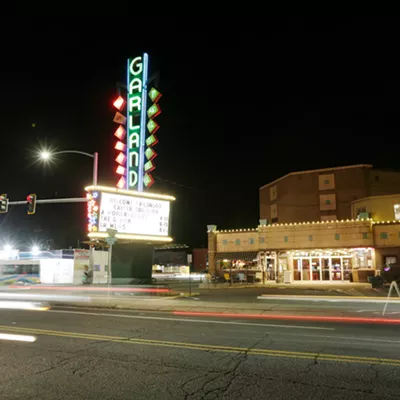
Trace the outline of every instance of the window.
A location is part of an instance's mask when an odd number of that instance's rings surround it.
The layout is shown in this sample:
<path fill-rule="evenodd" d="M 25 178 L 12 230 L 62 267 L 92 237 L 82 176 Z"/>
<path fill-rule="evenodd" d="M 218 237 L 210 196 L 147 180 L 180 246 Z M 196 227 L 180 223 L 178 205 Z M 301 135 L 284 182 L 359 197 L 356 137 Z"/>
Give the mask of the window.
<path fill-rule="evenodd" d="M 363 232 L 363 239 L 368 239 L 368 233 L 367 232 Z"/>
<path fill-rule="evenodd" d="M 277 204 L 273 204 L 271 205 L 270 206 L 270 215 L 272 221 L 273 219 L 278 218 L 278 209 Z"/>
<path fill-rule="evenodd" d="M 361 208 L 357 208 L 356 213 L 358 215 L 361 213 L 365 213 L 366 211 L 366 207 L 359 207 Z"/>
<path fill-rule="evenodd" d="M 322 194 L 319 196 L 320 208 L 321 211 L 335 210 L 336 208 L 336 196 L 333 192 L 332 194 Z"/>
<path fill-rule="evenodd" d="M 335 177 L 333 173 L 331 174 L 323 174 L 318 176 L 318 181 L 319 189 L 320 191 L 329 190 L 334 190 L 335 188 Z"/>
<path fill-rule="evenodd" d="M 264 237 L 260 237 L 259 239 L 259 243 L 265 243 L 265 238 Z"/>
<path fill-rule="evenodd" d="M 287 239 L 289 239 L 288 236 L 284 236 L 284 241 L 286 244 L 289 240 Z"/>
<path fill-rule="evenodd" d="M 313 235 L 309 235 L 309 239 L 308 237 L 309 241 L 313 241 Z"/>
<path fill-rule="evenodd" d="M 388 233 L 386 232 L 381 232 L 380 235 L 380 239 L 388 239 Z"/>
<path fill-rule="evenodd" d="M 396 204 L 395 206 L 394 204 L 394 219 L 398 221 L 400 221 L 400 204 Z"/>
<path fill-rule="evenodd" d="M 340 240 L 340 234 L 336 233 L 335 234 L 335 240 Z"/>
<path fill-rule="evenodd" d="M 236 245 L 240 245 L 241 242 L 240 239 L 236 239 L 235 242 Z"/>
<path fill-rule="evenodd" d="M 223 244 L 225 247 L 228 243 L 228 241 L 227 240 L 223 240 Z"/>
<path fill-rule="evenodd" d="M 277 186 L 275 185 L 271 187 L 270 188 L 270 200 L 272 201 L 276 200 L 277 196 Z"/>
<path fill-rule="evenodd" d="M 254 244 L 255 242 L 254 238 L 249 238 L 249 244 Z"/>

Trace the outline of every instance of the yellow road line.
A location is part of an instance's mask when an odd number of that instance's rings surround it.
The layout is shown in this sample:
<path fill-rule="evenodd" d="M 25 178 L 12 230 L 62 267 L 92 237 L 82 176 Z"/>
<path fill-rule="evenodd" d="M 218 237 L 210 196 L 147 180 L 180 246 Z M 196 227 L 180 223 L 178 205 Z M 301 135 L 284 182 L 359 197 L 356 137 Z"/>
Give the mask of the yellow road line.
<path fill-rule="evenodd" d="M 255 348 L 251 349 L 229 346 L 207 345 L 203 344 L 154 340 L 134 338 L 127 338 L 123 337 L 81 333 L 62 331 L 47 330 L 31 328 L 26 328 L 10 326 L 0 326 L 0 329 L 15 332 L 21 332 L 40 335 L 54 336 L 68 338 L 107 341 L 128 344 L 149 345 L 154 346 L 207 351 L 241 353 L 245 353 L 253 355 L 280 357 L 303 359 L 313 359 L 318 358 L 318 360 L 342 362 L 387 365 L 400 367 L 400 359 L 394 359 L 367 357 L 352 356 L 331 354 L 299 352 L 278 350 L 260 349 Z"/>

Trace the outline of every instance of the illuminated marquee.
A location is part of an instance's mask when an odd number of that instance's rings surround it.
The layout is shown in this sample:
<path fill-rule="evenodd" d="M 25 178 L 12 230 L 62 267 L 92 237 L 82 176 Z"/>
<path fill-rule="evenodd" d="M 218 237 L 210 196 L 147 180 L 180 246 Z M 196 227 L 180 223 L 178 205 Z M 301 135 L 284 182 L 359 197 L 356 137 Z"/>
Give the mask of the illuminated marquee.
<path fill-rule="evenodd" d="M 128 59 L 127 74 L 128 99 L 127 104 L 127 124 L 128 129 L 127 142 L 127 189 L 142 191 L 143 189 L 144 148 L 145 142 L 147 89 L 148 71 L 148 56 L 146 53 L 142 56 L 131 59 Z"/>
<path fill-rule="evenodd" d="M 88 195 L 88 227 L 89 237 L 95 239 L 107 238 L 108 234 L 107 231 L 111 228 L 117 230 L 116 238 L 128 240 L 139 240 L 163 242 L 168 242 L 172 241 L 170 234 L 170 225 L 171 203 L 175 199 L 171 196 L 155 194 L 126 190 L 121 190 L 107 187 L 97 186 L 93 186 L 86 188 Z"/>

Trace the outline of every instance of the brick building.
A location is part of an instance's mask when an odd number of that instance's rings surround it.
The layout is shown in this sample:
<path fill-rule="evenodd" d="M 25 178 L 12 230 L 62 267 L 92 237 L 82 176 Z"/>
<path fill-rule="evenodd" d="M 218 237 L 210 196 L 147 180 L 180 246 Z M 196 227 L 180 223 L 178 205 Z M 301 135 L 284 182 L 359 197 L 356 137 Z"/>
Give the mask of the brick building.
<path fill-rule="evenodd" d="M 290 173 L 260 188 L 260 219 L 266 220 L 270 223 L 282 223 L 310 221 L 338 220 L 352 218 L 352 202 L 364 198 L 375 196 L 390 195 L 400 193 L 400 172 L 375 169 L 370 165 L 358 165 L 297 172 Z"/>
<path fill-rule="evenodd" d="M 356 165 L 343 167 L 291 173 L 262 187 L 260 191 L 260 225 L 254 229 L 219 230 L 213 225 L 208 225 L 208 253 L 209 271 L 218 275 L 240 275 L 242 279 L 262 282 L 271 281 L 287 282 L 298 281 L 312 282 L 341 281 L 367 281 L 367 277 L 373 275 L 386 265 L 400 262 L 400 173 L 375 169 L 370 165 Z"/>

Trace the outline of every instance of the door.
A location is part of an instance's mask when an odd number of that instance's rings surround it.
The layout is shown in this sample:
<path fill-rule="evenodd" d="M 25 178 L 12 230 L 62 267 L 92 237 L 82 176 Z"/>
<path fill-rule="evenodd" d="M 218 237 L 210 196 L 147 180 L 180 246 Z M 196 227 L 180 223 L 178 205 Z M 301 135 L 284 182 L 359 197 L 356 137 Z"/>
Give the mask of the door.
<path fill-rule="evenodd" d="M 322 276 L 322 280 L 325 281 L 330 281 L 330 259 L 328 258 L 324 258 L 320 260 L 322 265 L 321 264 L 322 271 L 321 269 Z"/>
<path fill-rule="evenodd" d="M 303 281 L 308 281 L 311 279 L 310 268 L 310 258 L 303 258 L 302 261 L 302 273 L 303 271 L 302 277 Z"/>
<path fill-rule="evenodd" d="M 341 281 L 342 279 L 342 261 L 340 257 L 335 257 L 337 258 L 332 258 L 332 266 L 331 273 L 332 281 Z"/>

